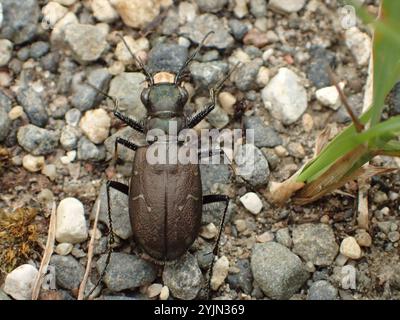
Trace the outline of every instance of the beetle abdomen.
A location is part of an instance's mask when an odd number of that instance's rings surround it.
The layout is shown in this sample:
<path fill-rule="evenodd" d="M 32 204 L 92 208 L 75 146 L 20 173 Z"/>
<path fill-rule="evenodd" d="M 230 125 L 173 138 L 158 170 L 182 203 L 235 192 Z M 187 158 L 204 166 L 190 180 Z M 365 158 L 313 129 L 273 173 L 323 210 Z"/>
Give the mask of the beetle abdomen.
<path fill-rule="evenodd" d="M 129 197 L 130 205 L 130 216 L 134 237 L 136 241 L 148 255 L 157 260 L 164 261 L 174 260 L 185 253 L 197 237 L 201 223 L 202 205 L 202 189 L 199 169 L 196 164 L 163 164 L 152 165 L 147 162 L 146 157 L 147 148 L 139 148 L 135 153 L 134 170 L 130 184 L 130 193 Z"/>

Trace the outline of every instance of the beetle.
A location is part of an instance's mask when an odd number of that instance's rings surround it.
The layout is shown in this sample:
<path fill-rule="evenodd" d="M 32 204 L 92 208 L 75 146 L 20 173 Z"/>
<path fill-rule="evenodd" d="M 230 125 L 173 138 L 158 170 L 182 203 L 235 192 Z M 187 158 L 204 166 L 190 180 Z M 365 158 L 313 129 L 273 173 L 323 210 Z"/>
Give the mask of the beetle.
<path fill-rule="evenodd" d="M 146 75 L 148 86 L 141 92 L 141 100 L 148 112 L 147 118 L 142 123 L 119 112 L 118 100 L 103 93 L 114 102 L 114 115 L 133 129 L 145 135 L 152 130 L 157 129 L 164 133 L 163 138 L 156 136 L 152 138 L 146 137 L 148 145 L 141 147 L 121 137 L 115 139 L 115 155 L 119 145 L 123 146 L 135 151 L 131 177 L 129 185 L 116 181 L 107 181 L 106 186 L 108 215 L 110 227 L 110 245 L 114 240 L 112 229 L 112 224 L 110 200 L 110 188 L 116 189 L 128 196 L 129 212 L 133 235 L 135 241 L 152 261 L 162 264 L 176 260 L 185 254 L 198 236 L 201 225 L 203 205 L 212 203 L 223 202 L 225 206 L 213 252 L 214 258 L 218 253 L 218 246 L 229 202 L 229 196 L 219 194 L 203 195 L 199 164 L 183 164 L 179 162 L 172 164 L 149 164 L 146 154 L 151 146 L 163 147 L 168 154 L 170 146 L 169 141 L 178 138 L 169 132 L 169 125 L 174 122 L 178 133 L 184 129 L 194 127 L 214 109 L 216 102 L 216 97 L 223 84 L 233 71 L 235 67 L 210 90 L 210 102 L 200 111 L 189 117 L 184 115 L 183 109 L 188 100 L 188 91 L 181 85 L 186 69 L 202 47 L 203 43 L 212 32 L 209 32 L 194 52 L 181 67 L 177 73 L 165 70 L 150 74 L 140 59 L 133 54 L 122 36 L 120 37 L 142 72 Z M 105 268 L 100 276 L 99 283 L 105 273 L 111 254 L 111 249 L 106 260 Z M 214 260 L 212 258 L 209 280 L 209 286 Z M 212 150 L 207 152 L 207 156 L 215 154 Z M 184 148 L 183 144 L 178 142 L 178 148 Z M 203 152 L 198 152 L 198 156 L 202 156 Z M 222 148 L 219 155 L 224 155 Z"/>

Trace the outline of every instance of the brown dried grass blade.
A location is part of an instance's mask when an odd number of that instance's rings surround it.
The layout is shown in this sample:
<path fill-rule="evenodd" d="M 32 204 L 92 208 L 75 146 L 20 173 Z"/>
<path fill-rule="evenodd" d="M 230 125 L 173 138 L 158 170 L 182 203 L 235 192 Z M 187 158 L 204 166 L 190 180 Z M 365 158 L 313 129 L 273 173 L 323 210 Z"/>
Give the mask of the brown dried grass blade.
<path fill-rule="evenodd" d="M 52 209 L 50 217 L 49 229 L 48 234 L 46 245 L 41 263 L 36 279 L 34 283 L 32 294 L 32 300 L 37 300 L 39 296 L 44 277 L 47 271 L 48 266 L 52 255 L 55 241 L 56 227 L 56 204 L 57 203 L 53 202 Z"/>
<path fill-rule="evenodd" d="M 293 194 L 299 190 L 304 187 L 305 183 L 296 181 L 296 180 L 302 169 L 301 168 L 293 175 L 288 179 L 281 183 L 274 183 L 271 187 L 269 191 L 265 196 L 269 201 L 276 205 L 280 206 L 284 205 Z"/>
<path fill-rule="evenodd" d="M 100 205 L 101 201 L 98 201 L 95 218 L 93 226 L 92 233 L 88 248 L 88 258 L 85 273 L 82 281 L 79 288 L 78 296 L 78 300 L 83 300 L 85 297 L 85 291 L 87 282 L 90 274 L 93 256 L 95 239 L 100 209 Z"/>

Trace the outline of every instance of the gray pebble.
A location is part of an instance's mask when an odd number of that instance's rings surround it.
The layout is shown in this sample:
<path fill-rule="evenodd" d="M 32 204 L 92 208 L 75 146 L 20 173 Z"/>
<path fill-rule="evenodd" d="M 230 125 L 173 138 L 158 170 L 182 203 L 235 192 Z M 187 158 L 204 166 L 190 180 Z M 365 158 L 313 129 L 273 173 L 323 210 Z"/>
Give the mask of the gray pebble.
<path fill-rule="evenodd" d="M 352 95 L 347 98 L 349 104 L 352 108 L 353 111 L 356 116 L 360 116 L 362 112 L 363 104 L 363 95 L 364 94 L 360 93 L 358 94 Z M 340 107 L 337 111 L 335 115 L 335 119 L 340 123 L 347 123 L 351 121 L 351 119 L 349 115 L 344 107 Z"/>
<path fill-rule="evenodd" d="M 249 62 L 241 64 L 238 68 L 234 73 L 233 78 L 234 78 L 234 82 L 237 88 L 242 91 L 247 91 L 254 87 L 255 85 L 258 72 L 263 63 L 261 59 L 256 59 Z"/>
<path fill-rule="evenodd" d="M 292 246 L 292 240 L 288 228 L 282 228 L 284 229 L 279 229 L 276 233 L 276 241 L 281 244 L 289 248 Z"/>
<path fill-rule="evenodd" d="M 216 61 L 206 62 L 202 63 L 194 61 L 190 66 L 190 71 L 192 76 L 195 81 L 201 85 L 206 88 L 210 87 L 218 81 L 222 79 L 229 70 L 229 67 L 227 63 L 223 61 Z"/>
<path fill-rule="evenodd" d="M 125 115 L 130 116 L 137 120 L 141 120 L 144 119 L 147 113 L 146 109 L 142 103 L 140 97 L 141 93 L 145 86 L 145 76 L 141 73 L 121 73 L 112 79 L 110 83 L 110 88 L 108 94 L 111 96 L 119 99 L 119 108 Z"/>
<path fill-rule="evenodd" d="M 308 67 L 307 71 L 307 75 L 308 79 L 312 82 L 317 89 L 318 89 L 332 85 L 330 80 L 329 75 L 326 71 L 326 66 L 331 66 L 329 67 L 334 68 L 336 63 L 336 58 L 334 53 L 322 47 L 318 46 L 315 46 L 310 49 L 311 60 Z"/>
<path fill-rule="evenodd" d="M 250 11 L 254 17 L 259 18 L 263 17 L 266 15 L 267 11 L 267 4 L 266 0 L 250 0 Z"/>
<path fill-rule="evenodd" d="M 150 73 L 155 73 L 161 71 L 171 71 L 177 73 L 181 67 L 185 62 L 188 56 L 188 51 L 186 47 L 174 44 L 170 44 L 163 43 L 155 45 L 149 53 L 148 61 L 147 65 Z"/>
<path fill-rule="evenodd" d="M 18 49 L 17 55 L 18 59 L 22 61 L 25 61 L 29 59 L 30 55 L 30 49 L 27 45 L 26 47 L 22 47 L 19 51 Z"/>
<path fill-rule="evenodd" d="M 40 94 L 35 91 L 31 88 L 21 87 L 17 94 L 17 99 L 23 108 L 29 119 L 31 123 L 39 127 L 43 127 L 47 124 L 48 120 L 48 115 L 46 110 L 44 104 L 43 100 Z"/>
<path fill-rule="evenodd" d="M 35 59 L 37 59 L 41 57 L 47 53 L 49 51 L 50 47 L 49 43 L 42 41 L 37 41 L 31 45 L 30 52 L 30 56 Z"/>
<path fill-rule="evenodd" d="M 237 274 L 238 280 L 238 286 L 243 292 L 250 295 L 253 289 L 252 282 L 253 284 L 253 277 L 249 259 L 243 259 L 238 261 L 236 265 L 240 270 L 241 271 Z"/>
<path fill-rule="evenodd" d="M 12 40 L 16 44 L 20 44 L 30 40 L 36 35 L 40 11 L 39 6 L 36 0 L 2 0 L 3 14 L 3 20 L 2 27 L 0 30 L 0 38 L 4 38 Z"/>
<path fill-rule="evenodd" d="M 201 288 L 202 280 L 202 274 L 195 257 L 189 253 L 186 253 L 185 255 L 175 262 L 171 264 L 166 265 L 164 269 L 162 278 L 164 283 L 170 290 L 173 296 L 179 299 L 186 300 L 190 300 L 195 299 Z"/>
<path fill-rule="evenodd" d="M 247 32 L 248 32 L 249 28 L 246 24 L 239 20 L 235 19 L 230 19 L 228 23 L 229 26 L 233 35 L 236 40 L 241 41 Z"/>
<path fill-rule="evenodd" d="M 58 144 L 59 138 L 59 133 L 53 131 L 40 128 L 33 125 L 29 124 L 19 128 L 17 136 L 18 142 L 25 150 L 31 153 L 36 156 L 40 155 L 44 155 L 52 153 L 56 148 Z"/>
<path fill-rule="evenodd" d="M 119 237 L 123 239 L 127 239 L 132 236 L 132 232 L 128 209 L 128 197 L 124 194 L 115 189 L 110 188 L 110 201 L 111 213 L 113 228 L 113 232 Z M 94 216 L 98 205 L 98 201 L 101 201 L 100 206 L 99 221 L 109 226 L 107 203 L 106 184 L 105 183 L 101 186 L 98 197 L 93 207 L 92 216 Z"/>
<path fill-rule="evenodd" d="M 209 50 L 201 57 L 201 61 L 204 62 L 208 62 L 218 60 L 220 59 L 220 55 L 218 51 L 216 50 Z"/>
<path fill-rule="evenodd" d="M 16 74 L 20 73 L 22 68 L 22 62 L 19 60 L 15 58 L 8 63 L 8 68 Z"/>
<path fill-rule="evenodd" d="M 89 140 L 85 137 L 81 137 L 78 143 L 78 150 L 77 155 L 79 160 L 94 161 L 100 161 L 105 159 L 106 155 L 106 151 L 104 145 L 96 145 Z"/>
<path fill-rule="evenodd" d="M 10 41 L 6 39 L 0 39 L 0 67 L 6 66 L 10 60 L 12 56 L 13 48 L 13 43 Z"/>
<path fill-rule="evenodd" d="M 275 242 L 269 242 L 261 244 L 255 244 L 252 251 L 251 258 L 251 267 L 254 278 L 260 287 L 267 296 L 273 299 L 289 299 L 292 295 L 298 291 L 308 278 L 308 274 L 304 267 L 302 262 L 299 257 L 294 254 L 287 248 Z"/>
<path fill-rule="evenodd" d="M 307 300 L 336 300 L 338 297 L 338 290 L 334 287 L 327 281 L 323 280 L 319 280 L 321 281 L 314 282 L 312 286 L 310 288 L 307 296 Z"/>
<path fill-rule="evenodd" d="M 211 265 L 212 259 L 213 261 L 214 256 L 212 253 L 213 249 L 211 245 L 209 245 L 204 248 L 198 251 L 196 251 L 196 256 L 199 267 L 204 270 L 208 270 Z"/>
<path fill-rule="evenodd" d="M 106 270 L 103 280 L 107 287 L 111 290 L 116 292 L 128 289 L 134 289 L 141 286 L 152 283 L 155 279 L 157 274 L 154 265 L 134 255 L 124 253 L 112 252 L 110 262 Z M 97 262 L 97 270 L 100 274 L 104 270 L 107 254 L 103 254 Z"/>
<path fill-rule="evenodd" d="M 12 100 L 4 93 L 0 90 L 0 108 L 4 109 L 7 113 L 11 110 L 12 104 Z"/>
<path fill-rule="evenodd" d="M 161 26 L 161 30 L 162 34 L 167 35 L 172 35 L 178 31 L 179 27 L 179 16 L 176 10 L 169 10 L 169 11 Z"/>
<path fill-rule="evenodd" d="M 339 247 L 335 240 L 335 236 L 330 226 L 323 224 L 315 224 L 308 223 L 295 226 L 292 233 L 293 245 L 293 252 L 301 256 L 305 261 L 309 261 L 318 266 L 324 266 L 332 264 L 338 252 Z"/>
<path fill-rule="evenodd" d="M 279 134 L 271 127 L 266 126 L 259 116 L 252 116 L 250 117 L 244 117 L 243 123 L 246 130 L 250 129 L 254 130 L 254 142 L 255 146 L 260 147 L 274 147 L 283 143 L 283 141 Z"/>
<path fill-rule="evenodd" d="M 74 127 L 67 125 L 62 129 L 60 138 L 60 142 L 63 148 L 68 151 L 76 149 L 77 147 L 80 134 L 78 130 Z"/>
<path fill-rule="evenodd" d="M 58 68 L 58 64 L 60 59 L 60 54 L 57 52 L 50 52 L 41 58 L 40 62 L 43 69 L 54 73 L 56 72 Z"/>
<path fill-rule="evenodd" d="M 68 110 L 65 115 L 65 119 L 67 124 L 73 126 L 77 126 L 79 123 L 80 119 L 82 115 L 81 111 L 78 109 L 75 108 Z"/>
<path fill-rule="evenodd" d="M 221 129 L 228 125 L 229 123 L 229 117 L 227 113 L 222 108 L 217 105 L 216 105 L 212 111 L 209 114 L 206 119 L 207 119 L 210 124 L 215 128 Z"/>
<path fill-rule="evenodd" d="M 251 144 L 246 144 L 238 147 L 234 157 L 237 165 L 236 172 L 237 175 L 242 177 L 253 186 L 259 186 L 264 185 L 268 182 L 270 173 L 268 163 L 262 152 L 255 146 Z"/>
<path fill-rule="evenodd" d="M 204 12 L 209 12 L 216 13 L 220 11 L 228 2 L 228 0 L 197 0 L 196 2 L 200 10 Z"/>
<path fill-rule="evenodd" d="M 230 34 L 227 28 L 221 20 L 217 16 L 212 14 L 207 13 L 198 16 L 192 21 L 189 22 L 180 28 L 180 35 L 189 37 L 192 42 L 196 43 L 200 43 L 204 39 L 205 35 L 211 31 L 215 32 L 214 34 L 209 36 L 209 37 L 204 45 L 206 47 L 215 47 L 218 49 L 225 49 L 232 46 L 234 43 L 234 39 Z"/>
<path fill-rule="evenodd" d="M 78 288 L 83 278 L 85 270 L 83 266 L 79 262 L 69 255 L 67 256 L 53 255 L 50 261 L 50 265 L 55 266 L 56 276 L 56 281 L 59 286 L 65 289 L 69 289 L 70 290 Z"/>
<path fill-rule="evenodd" d="M 6 138 L 8 134 L 10 129 L 11 121 L 8 116 L 8 114 L 7 109 L 0 105 L 0 142 L 4 141 Z"/>

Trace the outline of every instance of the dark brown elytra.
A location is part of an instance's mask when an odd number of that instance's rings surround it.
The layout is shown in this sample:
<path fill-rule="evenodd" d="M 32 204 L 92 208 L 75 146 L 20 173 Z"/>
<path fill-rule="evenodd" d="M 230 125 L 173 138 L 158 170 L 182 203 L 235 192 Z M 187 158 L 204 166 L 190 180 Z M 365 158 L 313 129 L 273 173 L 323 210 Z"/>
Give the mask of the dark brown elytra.
<path fill-rule="evenodd" d="M 121 38 L 139 67 L 145 74 L 148 87 L 144 89 L 141 95 L 141 99 L 148 112 L 148 116 L 142 123 L 123 115 L 118 109 L 118 100 L 103 93 L 114 102 L 114 115 L 136 131 L 146 135 L 150 130 L 155 129 L 162 130 L 164 137 L 161 141 L 158 137 L 146 138 L 148 145 L 140 147 L 129 141 L 119 137 L 115 142 L 115 153 L 119 144 L 136 151 L 129 186 L 116 181 L 107 181 L 107 200 L 110 231 L 110 245 L 114 242 L 112 227 L 110 200 L 110 187 L 128 195 L 130 220 L 135 241 L 152 260 L 160 263 L 164 263 L 178 259 L 188 250 L 198 236 L 202 218 L 202 206 L 210 203 L 225 202 L 225 207 L 216 241 L 212 255 L 218 255 L 218 245 L 229 201 L 228 197 L 224 195 L 203 195 L 199 164 L 182 164 L 178 162 L 174 164 L 151 164 L 147 161 L 146 154 L 151 146 L 164 144 L 168 154 L 169 140 L 178 138 L 169 134 L 169 123 L 174 122 L 178 133 L 184 129 L 194 127 L 214 109 L 216 102 L 216 96 L 225 81 L 233 71 L 219 81 L 215 87 L 210 90 L 210 102 L 200 111 L 189 117 L 184 116 L 183 109 L 188 99 L 188 94 L 182 83 L 187 68 L 211 33 L 207 34 L 196 50 L 186 61 L 176 74 L 168 70 L 150 74 L 141 61 L 131 51 L 121 35 Z M 111 249 L 107 256 L 105 267 L 98 282 L 102 280 L 111 256 Z M 209 278 L 209 287 L 214 260 L 212 259 Z M 216 152 L 212 150 L 205 153 L 207 157 Z M 204 152 L 198 152 L 198 157 L 202 156 Z M 219 150 L 220 155 L 224 156 L 223 150 Z M 185 147 L 178 143 L 178 149 Z"/>

